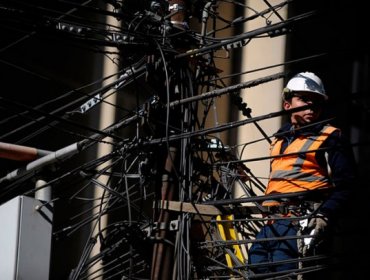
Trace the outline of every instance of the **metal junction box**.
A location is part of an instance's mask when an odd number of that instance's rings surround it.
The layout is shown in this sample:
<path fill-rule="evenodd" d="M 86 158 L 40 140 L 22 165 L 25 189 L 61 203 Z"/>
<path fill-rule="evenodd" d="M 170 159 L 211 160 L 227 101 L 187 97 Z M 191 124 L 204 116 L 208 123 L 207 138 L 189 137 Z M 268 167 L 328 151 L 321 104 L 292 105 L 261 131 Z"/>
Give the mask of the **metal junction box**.
<path fill-rule="evenodd" d="M 36 199 L 25 196 L 17 196 L 0 206 L 0 278 L 3 280 L 45 280 L 49 279 L 50 252 L 51 248 L 52 224 L 52 209 L 50 205 L 39 207 L 44 204 Z"/>

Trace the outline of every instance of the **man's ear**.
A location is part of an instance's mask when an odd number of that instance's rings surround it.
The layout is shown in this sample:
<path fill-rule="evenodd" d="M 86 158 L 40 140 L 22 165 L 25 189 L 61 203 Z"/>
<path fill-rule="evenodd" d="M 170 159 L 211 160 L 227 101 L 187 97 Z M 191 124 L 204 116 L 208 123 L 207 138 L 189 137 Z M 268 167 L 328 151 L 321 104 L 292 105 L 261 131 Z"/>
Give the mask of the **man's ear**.
<path fill-rule="evenodd" d="M 284 110 L 288 110 L 291 109 L 291 102 L 284 100 L 283 102 L 283 106 Z"/>

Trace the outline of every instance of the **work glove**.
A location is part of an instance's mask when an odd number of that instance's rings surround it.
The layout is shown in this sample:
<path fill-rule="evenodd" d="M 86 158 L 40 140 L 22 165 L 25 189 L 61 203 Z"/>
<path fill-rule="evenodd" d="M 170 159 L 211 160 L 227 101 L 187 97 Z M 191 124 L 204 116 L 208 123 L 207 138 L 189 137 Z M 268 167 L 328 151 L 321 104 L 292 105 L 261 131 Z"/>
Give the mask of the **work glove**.
<path fill-rule="evenodd" d="M 324 215 L 319 213 L 315 215 L 315 216 L 311 218 L 308 224 L 307 229 L 309 233 L 314 235 L 314 236 L 311 242 L 310 246 L 317 245 L 319 245 L 323 240 L 323 239 L 327 233 L 328 229 L 328 218 Z"/>
<path fill-rule="evenodd" d="M 310 219 L 308 226 L 308 228 L 311 232 L 311 230 L 315 230 L 314 233 L 316 235 L 321 235 L 325 233 L 327 229 L 328 225 L 328 221 L 327 217 L 322 214 L 318 213 L 320 214 L 316 214 L 313 218 Z"/>

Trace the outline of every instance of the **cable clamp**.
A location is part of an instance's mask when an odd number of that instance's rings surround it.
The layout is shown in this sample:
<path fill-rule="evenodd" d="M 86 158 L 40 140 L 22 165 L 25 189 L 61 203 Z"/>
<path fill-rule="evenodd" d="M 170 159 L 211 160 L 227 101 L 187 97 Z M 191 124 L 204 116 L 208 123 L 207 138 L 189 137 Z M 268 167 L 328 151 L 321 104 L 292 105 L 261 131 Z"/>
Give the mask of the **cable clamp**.
<path fill-rule="evenodd" d="M 153 226 L 153 230 L 162 230 L 177 231 L 179 228 L 179 221 L 177 220 L 173 220 L 172 222 L 171 220 L 169 224 L 165 222 L 159 222 L 161 223 L 155 222 Z"/>
<path fill-rule="evenodd" d="M 177 3 L 173 4 L 169 5 L 169 6 L 168 10 L 171 11 L 177 11 L 184 10 L 184 6 Z"/>

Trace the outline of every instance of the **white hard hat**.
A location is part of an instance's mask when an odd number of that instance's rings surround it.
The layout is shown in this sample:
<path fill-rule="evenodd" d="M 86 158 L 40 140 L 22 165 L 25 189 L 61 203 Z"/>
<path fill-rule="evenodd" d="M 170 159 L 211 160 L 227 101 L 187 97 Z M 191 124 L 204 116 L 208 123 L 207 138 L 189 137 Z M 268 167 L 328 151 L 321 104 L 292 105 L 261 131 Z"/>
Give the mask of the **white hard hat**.
<path fill-rule="evenodd" d="M 313 93 L 318 94 L 326 100 L 328 99 L 328 96 L 326 95 L 324 87 L 322 82 L 320 78 L 313 73 L 311 72 L 301 72 L 290 79 L 283 91 L 283 97 L 286 98 L 287 94 L 291 92 L 309 92 Z"/>

